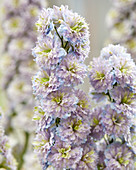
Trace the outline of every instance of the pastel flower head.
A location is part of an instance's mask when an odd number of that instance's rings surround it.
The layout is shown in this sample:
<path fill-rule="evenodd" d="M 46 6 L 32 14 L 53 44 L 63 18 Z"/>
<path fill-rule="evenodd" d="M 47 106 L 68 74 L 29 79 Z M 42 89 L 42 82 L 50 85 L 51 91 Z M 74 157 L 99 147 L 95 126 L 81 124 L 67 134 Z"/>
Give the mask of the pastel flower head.
<path fill-rule="evenodd" d="M 108 146 L 108 147 L 105 151 L 105 155 L 106 159 L 105 161 L 107 170 L 110 169 L 114 170 L 116 169 L 121 170 L 132 169 L 134 168 L 133 159 L 134 159 L 134 155 L 132 151 L 128 148 L 126 144 L 122 144 L 118 142 L 116 142 L 112 144 Z"/>
<path fill-rule="evenodd" d="M 67 86 L 76 85 L 83 83 L 83 78 L 85 78 L 87 70 L 86 71 L 86 67 L 82 62 L 81 64 L 77 58 L 76 60 L 76 56 L 75 53 L 69 53 L 63 60 L 59 66 L 57 72 L 57 76 L 61 79 L 62 79 Z"/>
<path fill-rule="evenodd" d="M 38 156 L 42 165 L 44 165 L 42 164 L 47 161 L 46 160 L 48 154 L 50 150 L 52 145 L 53 145 L 54 141 L 54 134 L 52 132 L 51 133 L 49 129 L 43 129 L 45 130 L 38 131 L 38 133 L 36 135 L 35 139 L 33 143 L 34 147 L 34 152 L 37 153 Z"/>
<path fill-rule="evenodd" d="M 80 17 L 77 13 L 74 13 L 70 10 L 69 10 L 67 6 L 62 6 L 59 8 L 54 6 L 55 10 L 61 11 L 61 16 L 62 16 L 59 21 L 60 25 L 58 29 L 58 33 L 62 36 L 64 40 L 70 42 L 76 51 L 84 55 L 86 59 L 90 49 L 89 46 L 89 36 L 88 27 L 87 23 L 86 23 L 84 18 Z M 62 9 L 64 10 L 59 10 Z M 82 52 L 81 50 L 82 47 Z"/>
<path fill-rule="evenodd" d="M 106 47 L 105 47 L 101 50 L 100 57 L 104 58 L 108 60 L 111 56 L 114 56 L 121 57 L 122 55 L 127 58 L 128 57 L 131 55 L 127 53 L 127 49 L 120 45 L 121 44 L 116 45 L 110 44 Z"/>
<path fill-rule="evenodd" d="M 65 169 L 71 168 L 75 169 L 76 165 L 76 163 L 78 163 L 81 158 L 83 149 L 80 147 L 75 146 L 75 147 L 70 145 L 68 142 L 64 142 L 58 139 L 57 140 L 56 138 L 55 143 L 52 147 L 49 154 L 48 155 L 47 160 L 49 163 L 50 164 L 54 166 L 55 168 L 60 169 L 67 168 Z"/>
<path fill-rule="evenodd" d="M 110 44 L 109 46 L 102 49 L 100 56 L 101 60 L 104 58 L 111 66 L 112 72 L 114 75 L 114 84 L 115 82 L 121 85 L 122 87 L 127 86 L 135 86 L 136 66 L 134 62 L 132 58 L 131 60 L 131 55 L 128 53 L 127 53 L 125 48 L 119 45 L 114 45 Z"/>
<path fill-rule="evenodd" d="M 90 132 L 91 137 L 93 137 L 95 139 L 100 140 L 104 135 L 104 133 L 102 123 L 102 119 L 103 111 L 102 107 L 97 107 L 99 108 L 94 108 L 92 112 L 90 113 L 88 117 L 89 117 L 89 121 L 91 129 L 91 134 Z"/>
<path fill-rule="evenodd" d="M 38 32 L 42 34 L 43 33 L 47 34 L 52 30 L 54 29 L 54 26 L 52 22 L 52 17 L 53 9 L 49 8 L 48 9 L 44 8 L 41 12 L 38 20 L 36 23 L 36 25 Z"/>
<path fill-rule="evenodd" d="M 89 98 L 85 93 L 85 92 L 80 89 L 76 89 L 78 90 L 75 90 L 75 94 L 78 99 L 78 101 L 76 107 L 75 114 L 82 118 L 83 119 L 88 119 L 88 114 L 90 113 L 90 109 L 91 107 Z"/>
<path fill-rule="evenodd" d="M 53 6 L 53 9 L 49 8 L 47 9 L 43 9 L 39 18 L 38 22 L 36 23 L 38 30 L 46 36 L 50 34 L 55 31 L 61 40 L 63 49 L 64 48 L 66 48 L 68 44 L 78 53 L 84 56 L 84 60 L 87 57 L 90 49 L 89 44 L 89 37 L 88 26 L 84 19 L 85 18 L 80 17 L 77 13 L 73 13 L 72 11 L 68 9 L 68 6 L 65 6 L 61 5 L 61 7 Z"/>
<path fill-rule="evenodd" d="M 129 119 L 128 118 L 125 113 L 122 113 L 124 112 L 119 113 L 114 109 L 112 109 L 111 105 L 106 105 L 104 108 L 103 112 L 104 114 L 102 118 L 102 123 L 105 133 L 106 134 L 110 135 L 114 135 L 115 137 L 119 137 L 125 135 L 125 134 L 129 134 L 130 126 L 130 124 L 131 120 Z"/>
<path fill-rule="evenodd" d="M 76 108 L 77 107 L 75 107 L 78 101 L 78 100 L 71 89 L 69 88 L 65 88 L 61 89 L 57 91 L 53 92 L 48 95 L 47 99 L 41 101 L 42 109 L 49 114 L 48 115 L 52 116 L 56 118 L 56 117 L 63 118 L 69 117 L 71 114 L 71 112 L 74 112 Z"/>
<path fill-rule="evenodd" d="M 34 116 L 33 117 L 33 122 L 34 120 L 37 126 L 37 130 L 38 129 L 37 131 L 41 130 L 46 129 L 48 129 L 50 126 L 50 130 L 51 132 L 54 127 L 55 125 L 56 127 L 55 121 L 51 116 L 47 116 L 45 112 L 44 112 L 40 106 L 36 106 L 34 110 L 35 112 Z"/>
<path fill-rule="evenodd" d="M 90 131 L 90 127 L 88 123 L 87 121 L 86 123 L 86 121 L 79 118 L 75 115 L 70 115 L 72 116 L 68 118 L 63 120 L 62 118 L 60 121 L 60 123 L 57 129 L 57 133 L 58 135 L 61 139 L 62 140 L 67 142 L 71 144 L 80 145 L 81 143 L 85 143 L 86 139 L 87 141 L 87 136 L 89 135 Z"/>
<path fill-rule="evenodd" d="M 35 58 L 35 60 L 38 66 L 42 68 L 43 69 L 47 69 L 51 68 L 53 69 L 61 62 L 62 58 L 66 55 L 66 51 L 61 47 L 61 42 L 57 36 L 55 35 L 56 36 L 52 37 L 47 36 L 42 39 L 40 38 L 38 41 L 36 46 L 33 50 L 33 54 Z"/>
<path fill-rule="evenodd" d="M 113 76 L 114 76 L 112 72 L 111 73 L 112 69 L 112 66 L 111 68 L 110 62 L 109 62 L 106 60 L 99 57 L 100 58 L 94 58 L 89 68 L 89 76 L 90 82 L 94 89 L 99 93 L 104 92 L 108 92 L 106 91 L 111 89 L 114 82 Z"/>
<path fill-rule="evenodd" d="M 136 98 L 135 93 L 135 89 L 134 91 L 128 87 L 127 89 L 127 87 L 125 88 L 119 87 L 121 86 L 117 86 L 115 87 L 110 91 L 110 95 L 111 97 L 114 101 L 114 107 L 120 112 L 122 112 L 128 116 L 131 117 L 135 115 L 135 108 L 136 110 L 135 103 Z"/>
<path fill-rule="evenodd" d="M 113 62 L 114 73 L 115 75 L 116 82 L 122 86 L 122 87 L 127 86 L 134 86 L 135 84 L 136 68 L 136 66 L 133 60 L 132 58 L 131 60 L 131 56 L 127 53 L 128 54 L 124 55 L 123 54 L 119 56 L 118 55 L 116 56 L 111 56 L 110 58 L 111 62 Z"/>
<path fill-rule="evenodd" d="M 47 72 L 42 70 L 38 72 L 37 75 L 35 75 L 32 79 L 33 88 L 33 92 L 36 97 L 36 98 L 40 99 L 40 98 L 42 99 L 47 97 L 49 93 L 54 92 L 52 91 L 57 91 L 61 85 L 61 83 L 58 78 L 57 78 L 55 74 L 57 73 L 53 72 L 55 73 L 51 72 L 51 73 L 47 71 Z"/>
<path fill-rule="evenodd" d="M 96 151 L 94 146 L 92 145 L 88 145 L 90 144 L 86 143 L 81 146 L 83 149 L 82 157 L 81 158 L 78 164 L 77 163 L 77 167 L 76 170 L 83 170 L 81 169 L 93 170 L 97 168 L 98 156 L 97 152 Z"/>

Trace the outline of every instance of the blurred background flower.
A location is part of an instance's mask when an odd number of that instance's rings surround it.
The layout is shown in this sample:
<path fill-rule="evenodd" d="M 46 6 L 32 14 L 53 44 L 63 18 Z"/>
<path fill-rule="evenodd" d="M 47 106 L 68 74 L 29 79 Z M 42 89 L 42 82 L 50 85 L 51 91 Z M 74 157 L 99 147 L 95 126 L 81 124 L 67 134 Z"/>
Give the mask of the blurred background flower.
<path fill-rule="evenodd" d="M 4 100 L 3 104 L 1 103 L 5 112 L 5 120 L 4 122 L 5 132 L 9 137 L 12 144 L 13 149 L 13 153 L 18 163 L 17 170 L 24 170 L 29 168 L 37 170 L 42 168 L 38 167 L 38 162 L 36 157 L 33 152 L 32 143 L 33 139 L 33 135 L 35 127 L 34 123 L 32 122 L 34 102 L 34 98 L 32 94 L 31 78 L 37 69 L 34 63 L 33 58 L 31 54 L 31 50 L 34 46 L 37 36 L 35 25 L 37 18 L 39 13 L 42 8 L 47 6 L 46 0 L 13 0 L 9 1 L 7 0 L 3 0 L 0 7 L 1 9 L 1 13 L 0 17 L 1 27 L 0 39 L 2 44 L 0 48 L 0 59 L 1 85 L 0 83 L 2 93 L 4 93 L 1 100 Z M 37 166 L 33 166 L 33 163 L 37 164 Z M 31 157 L 31 160 L 26 158 Z"/>

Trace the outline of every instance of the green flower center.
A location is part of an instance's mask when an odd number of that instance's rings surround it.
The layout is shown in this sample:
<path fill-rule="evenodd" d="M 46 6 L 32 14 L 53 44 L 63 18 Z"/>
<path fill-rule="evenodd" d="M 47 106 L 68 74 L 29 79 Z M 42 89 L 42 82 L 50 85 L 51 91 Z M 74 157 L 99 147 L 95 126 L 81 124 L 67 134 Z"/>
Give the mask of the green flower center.
<path fill-rule="evenodd" d="M 129 105 L 133 102 L 132 98 L 134 97 L 134 93 L 130 93 L 129 96 L 126 92 L 121 100 L 121 104 L 127 104 Z"/>
<path fill-rule="evenodd" d="M 76 131 L 80 129 L 80 125 L 82 125 L 82 120 L 78 120 L 77 122 L 76 120 L 72 126 L 73 131 Z"/>
<path fill-rule="evenodd" d="M 92 163 L 96 160 L 91 156 L 94 154 L 94 150 L 91 151 L 87 153 L 87 154 L 82 157 L 82 162 L 83 160 L 86 164 L 91 163 Z"/>
<path fill-rule="evenodd" d="M 105 74 L 100 72 L 96 71 L 96 76 L 95 80 L 103 80 L 105 78 Z"/>
<path fill-rule="evenodd" d="M 52 101 L 56 102 L 58 105 L 62 103 L 63 98 L 64 94 L 63 93 L 58 96 L 53 98 Z"/>
<path fill-rule="evenodd" d="M 128 165 L 130 161 L 128 160 L 124 160 L 123 157 L 120 157 L 118 160 L 118 162 L 122 165 L 123 165 L 127 166 Z"/>
<path fill-rule="evenodd" d="M 117 115 L 114 117 L 112 117 L 112 120 L 114 124 L 119 125 L 120 125 L 120 124 L 122 120 L 124 118 L 119 115 L 117 117 Z"/>
<path fill-rule="evenodd" d="M 78 100 L 80 101 L 76 104 L 79 106 L 83 108 L 88 108 L 88 102 L 85 100 Z"/>
<path fill-rule="evenodd" d="M 61 157 L 64 158 L 68 158 L 69 156 L 69 152 L 71 149 L 70 145 L 68 148 L 63 148 L 59 149 L 59 153 L 61 153 Z"/>
<path fill-rule="evenodd" d="M 84 25 L 84 23 L 82 22 L 77 22 L 76 25 L 75 25 L 72 27 L 71 28 L 73 31 L 80 32 Z"/>
<path fill-rule="evenodd" d="M 99 120 L 94 117 L 93 120 L 93 122 L 96 126 L 99 125 Z"/>

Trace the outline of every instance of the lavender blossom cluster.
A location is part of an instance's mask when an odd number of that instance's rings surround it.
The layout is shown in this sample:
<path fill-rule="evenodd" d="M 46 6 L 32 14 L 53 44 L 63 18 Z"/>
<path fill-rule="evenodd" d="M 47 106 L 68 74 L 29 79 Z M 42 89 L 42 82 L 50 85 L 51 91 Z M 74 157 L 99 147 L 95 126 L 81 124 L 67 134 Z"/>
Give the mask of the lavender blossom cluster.
<path fill-rule="evenodd" d="M 94 135 L 99 137 L 102 139 L 97 143 L 99 144 L 100 142 L 102 147 L 98 147 L 99 153 L 103 159 L 100 159 L 99 166 L 108 170 L 128 170 L 132 169 L 133 170 L 136 168 L 135 164 L 136 152 L 136 91 L 136 66 L 130 54 L 126 50 L 125 48 L 119 45 L 111 45 L 111 44 L 107 47 L 103 48 L 98 58 L 94 58 L 89 67 L 89 77 L 92 88 L 91 89 L 91 94 L 92 98 L 98 102 L 101 98 L 104 101 L 101 106 L 96 108 L 93 115 L 92 119 L 92 123 L 94 126 Z M 104 140 L 100 137 L 103 136 Z"/>
<path fill-rule="evenodd" d="M 53 6 L 53 8 L 43 9 L 36 24 L 39 32 L 38 40 L 36 46 L 33 50 L 33 54 L 36 62 L 39 67 L 39 71 L 32 79 L 34 94 L 39 103 L 35 108 L 35 114 L 33 119 L 36 121 L 37 126 L 36 137 L 34 143 L 34 148 L 39 157 L 43 169 L 48 169 L 52 168 L 57 169 L 73 169 L 77 170 L 86 169 L 94 170 L 97 166 L 98 155 L 96 151 L 96 146 L 94 142 L 90 137 L 91 130 L 90 121 L 87 120 L 90 113 L 90 102 L 87 95 L 81 90 L 76 87 L 83 82 L 83 78 L 87 75 L 87 68 L 84 62 L 85 58 L 88 57 L 89 49 L 89 37 L 88 26 L 84 19 L 77 14 L 68 9 L 68 6 L 61 6 L 61 7 Z"/>
<path fill-rule="evenodd" d="M 107 16 L 107 24 L 109 28 L 110 34 L 110 42 L 115 44 L 119 44 L 118 43 L 126 47 L 131 54 L 134 60 L 136 61 L 135 55 L 136 55 L 136 17 L 136 0 L 124 0 L 126 1 L 120 0 L 115 0 L 110 3 L 112 3 L 112 7 L 109 12 Z"/>
<path fill-rule="evenodd" d="M 0 169 L 5 170 L 10 169 L 8 170 L 12 169 L 10 170 L 16 170 L 17 168 L 17 163 L 15 159 L 12 154 L 12 150 L 9 144 L 9 140 L 7 136 L 5 136 L 3 127 L 2 122 L 3 118 L 3 114 L 0 109 Z"/>
<path fill-rule="evenodd" d="M 3 44 L 0 48 L 1 55 L 0 60 L 0 67 L 1 77 L 2 91 L 4 91 L 6 95 L 6 102 L 5 110 L 6 114 L 5 128 L 6 134 L 10 134 L 10 136 L 14 142 L 13 143 L 14 149 L 16 153 L 16 157 L 19 163 L 18 168 L 28 169 L 28 164 L 25 160 L 28 154 L 32 156 L 33 152 L 31 144 L 29 144 L 35 130 L 35 126 L 32 120 L 33 115 L 34 99 L 32 92 L 31 77 L 36 73 L 37 67 L 34 61 L 33 62 L 33 57 L 30 50 L 34 47 L 37 35 L 35 24 L 39 12 L 40 12 L 41 8 L 46 6 L 46 0 L 4 0 L 2 6 L 0 20 L 4 36 Z M 28 159 L 31 161 L 32 163 L 32 159 Z"/>

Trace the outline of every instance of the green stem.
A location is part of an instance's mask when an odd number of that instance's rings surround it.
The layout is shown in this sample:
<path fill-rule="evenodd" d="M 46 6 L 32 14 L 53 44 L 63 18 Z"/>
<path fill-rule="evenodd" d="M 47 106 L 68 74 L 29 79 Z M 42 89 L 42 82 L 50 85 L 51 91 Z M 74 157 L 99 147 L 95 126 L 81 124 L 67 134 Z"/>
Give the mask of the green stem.
<path fill-rule="evenodd" d="M 63 37 L 60 37 L 60 36 L 58 32 L 56 27 L 54 27 L 57 34 L 61 41 L 62 46 L 64 49 L 63 41 Z"/>
<path fill-rule="evenodd" d="M 18 170 L 21 170 L 22 167 L 24 162 L 24 156 L 27 151 L 29 140 L 29 133 L 27 132 L 25 132 L 25 139 L 26 137 L 24 147 L 22 152 L 20 156 L 20 162 L 18 166 Z"/>

